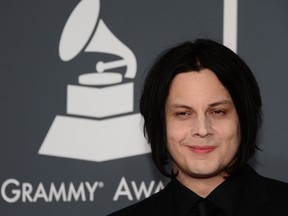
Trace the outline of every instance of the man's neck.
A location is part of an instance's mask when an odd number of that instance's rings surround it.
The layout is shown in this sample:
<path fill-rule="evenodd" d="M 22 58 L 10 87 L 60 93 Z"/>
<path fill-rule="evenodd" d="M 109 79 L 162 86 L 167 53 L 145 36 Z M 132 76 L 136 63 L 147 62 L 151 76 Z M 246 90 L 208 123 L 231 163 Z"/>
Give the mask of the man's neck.
<path fill-rule="evenodd" d="M 209 178 L 201 178 L 189 177 L 185 176 L 185 177 L 179 173 L 180 174 L 176 177 L 178 181 L 191 190 L 195 193 L 204 198 L 208 196 L 213 190 L 223 182 L 226 180 L 220 175 Z"/>

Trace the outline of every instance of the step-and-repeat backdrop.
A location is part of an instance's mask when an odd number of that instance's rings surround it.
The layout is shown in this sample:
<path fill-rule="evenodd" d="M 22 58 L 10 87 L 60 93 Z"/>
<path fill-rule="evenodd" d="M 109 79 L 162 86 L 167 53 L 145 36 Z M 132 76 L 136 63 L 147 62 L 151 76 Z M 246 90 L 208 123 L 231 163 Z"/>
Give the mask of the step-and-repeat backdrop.
<path fill-rule="evenodd" d="M 223 0 L 170 0 L 162 1 L 148 0 L 144 1 L 126 0 L 73 0 L 59 1 L 27 0 L 1 0 L 0 8 L 0 142 L 0 214 L 5 216 L 28 215 L 36 215 L 103 216 L 118 209 L 136 202 L 162 189 L 168 181 L 158 174 L 150 158 L 150 148 L 142 134 L 142 122 L 138 106 L 142 83 L 147 70 L 158 53 L 172 44 L 201 37 L 214 39 L 224 43 L 237 53 L 250 65 L 258 80 L 262 91 L 264 106 L 264 123 L 258 140 L 262 150 L 251 163 L 261 174 L 288 182 L 288 148 L 287 141 L 288 103 L 287 96 L 288 66 L 287 62 L 288 34 L 287 22 L 288 18 L 288 2 L 284 0 L 273 1 Z"/>

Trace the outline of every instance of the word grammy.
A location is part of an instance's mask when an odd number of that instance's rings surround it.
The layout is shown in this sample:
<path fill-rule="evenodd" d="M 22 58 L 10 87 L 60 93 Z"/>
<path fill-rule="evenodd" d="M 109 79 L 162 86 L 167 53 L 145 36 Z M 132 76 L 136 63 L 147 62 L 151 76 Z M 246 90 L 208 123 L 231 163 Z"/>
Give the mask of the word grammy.
<path fill-rule="evenodd" d="M 120 197 L 126 197 L 128 200 L 133 201 L 134 199 L 139 200 L 142 198 L 146 198 L 155 193 L 163 189 L 164 187 L 163 182 L 161 181 L 159 181 L 157 185 L 155 181 L 151 181 L 148 186 L 144 181 L 141 181 L 140 185 L 138 187 L 135 181 L 131 181 L 130 184 L 126 181 L 125 177 L 122 177 L 119 184 L 117 189 L 113 198 L 113 201 L 117 201 Z"/>
<path fill-rule="evenodd" d="M 21 201 L 24 202 L 36 202 L 41 200 L 45 202 L 50 202 L 54 201 L 58 202 L 61 201 L 65 202 L 76 201 L 94 201 L 94 196 L 97 189 L 104 187 L 104 183 L 96 181 L 92 183 L 88 182 L 81 182 L 76 186 L 71 182 L 65 185 L 64 181 L 57 186 L 52 182 L 49 186 L 44 187 L 44 185 L 41 181 L 36 187 L 28 182 L 22 182 L 22 183 L 15 179 L 8 179 L 1 185 L 1 195 L 4 200 L 9 203 L 13 203 Z"/>

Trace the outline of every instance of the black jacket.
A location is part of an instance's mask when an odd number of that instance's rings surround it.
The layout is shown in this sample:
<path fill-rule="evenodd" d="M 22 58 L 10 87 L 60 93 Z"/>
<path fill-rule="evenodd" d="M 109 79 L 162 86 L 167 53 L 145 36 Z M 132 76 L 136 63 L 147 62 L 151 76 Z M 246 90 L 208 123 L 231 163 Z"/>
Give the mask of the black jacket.
<path fill-rule="evenodd" d="M 288 184 L 283 182 L 263 177 L 256 173 L 251 167 L 247 166 L 242 173 L 243 183 L 243 190 L 241 190 L 238 207 L 235 213 L 235 216 L 288 216 Z M 135 204 L 109 215 L 110 216 L 178 216 L 173 205 L 171 188 L 169 183 L 163 190 Z"/>

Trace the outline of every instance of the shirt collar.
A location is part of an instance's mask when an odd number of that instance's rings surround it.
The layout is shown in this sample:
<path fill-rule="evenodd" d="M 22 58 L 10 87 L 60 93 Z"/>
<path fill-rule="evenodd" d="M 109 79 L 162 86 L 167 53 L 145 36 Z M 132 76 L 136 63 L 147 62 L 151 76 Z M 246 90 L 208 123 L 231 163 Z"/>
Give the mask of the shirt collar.
<path fill-rule="evenodd" d="M 242 183 L 241 176 L 237 175 L 226 179 L 226 180 L 212 191 L 207 197 L 207 199 L 216 205 L 224 215 L 231 216 L 235 215 L 235 213 L 238 207 L 240 199 L 240 194 L 242 189 L 241 189 L 243 184 Z"/>
<path fill-rule="evenodd" d="M 217 206 L 223 214 L 229 216 L 233 216 L 239 204 L 240 194 L 241 193 L 242 181 L 241 174 L 231 177 L 227 178 L 224 182 L 215 188 L 206 198 Z M 190 210 L 201 198 L 200 196 L 183 185 L 174 177 L 171 181 L 172 192 L 173 196 L 173 202 L 175 205 L 175 210 L 177 213 L 177 215 L 186 215 Z"/>
<path fill-rule="evenodd" d="M 191 209 L 197 202 L 197 201 L 201 199 L 201 197 L 183 185 L 175 178 L 173 178 L 170 183 L 171 185 L 173 197 L 172 195 L 172 202 L 175 206 L 175 212 L 180 216 L 185 215 L 189 214 L 188 213 Z"/>

